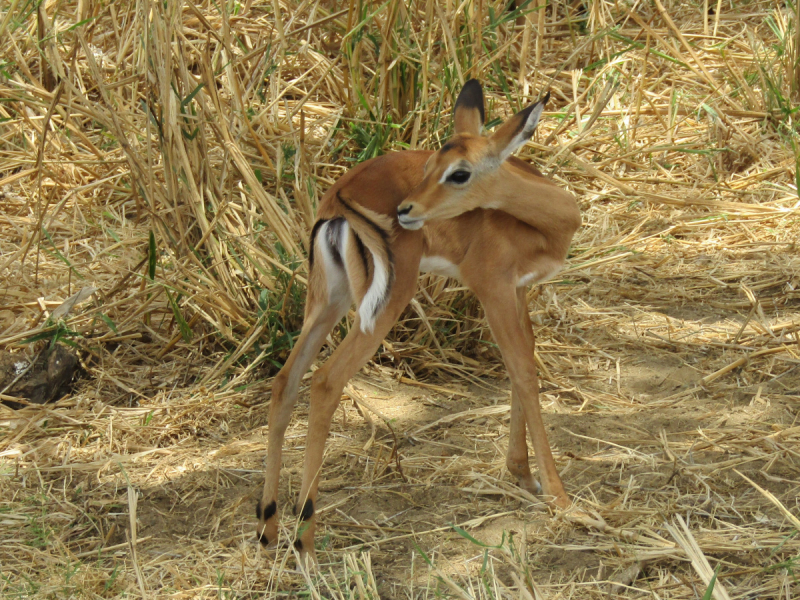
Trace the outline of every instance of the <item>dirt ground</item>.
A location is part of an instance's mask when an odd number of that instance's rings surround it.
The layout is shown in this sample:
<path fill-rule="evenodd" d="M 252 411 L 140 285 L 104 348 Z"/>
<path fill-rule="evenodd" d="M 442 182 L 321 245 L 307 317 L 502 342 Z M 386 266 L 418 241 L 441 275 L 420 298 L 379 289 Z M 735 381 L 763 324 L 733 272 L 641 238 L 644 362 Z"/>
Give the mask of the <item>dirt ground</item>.
<path fill-rule="evenodd" d="M 733 362 L 763 327 L 795 309 L 797 297 L 786 298 L 782 311 L 772 311 L 762 294 L 765 321 L 750 323 L 736 345 L 701 339 L 723 330 L 735 335 L 747 318 L 746 310 L 713 307 L 738 296 L 724 288 L 700 301 L 651 305 L 653 269 L 623 263 L 580 282 L 552 285 L 531 295 L 541 358 L 549 375 L 542 375 L 541 394 L 550 441 L 568 493 L 601 524 L 595 528 L 550 511 L 541 501 L 516 487 L 504 466 L 510 392 L 503 372 L 468 383 L 454 378 L 410 383 L 386 347 L 350 384 L 335 417 L 326 456 L 319 508 L 318 550 L 323 575 L 310 585 L 296 569 L 289 544 L 265 552 L 255 540 L 253 508 L 262 484 L 269 380 L 258 379 L 246 389 L 222 394 L 175 385 L 145 397 L 87 379 L 52 409 L 23 409 L 4 421 L 7 431 L 3 493 L 7 507 L 4 564 L 30 560 L 28 574 L 51 562 L 64 563 L 64 582 L 6 577 L 6 593 L 67 594 L 84 589 L 76 572 L 89 582 L 94 571 L 118 575 L 93 589 L 96 595 L 114 595 L 140 581 L 153 597 L 222 596 L 244 597 L 319 588 L 324 598 L 325 575 L 347 590 L 361 574 L 382 598 L 460 596 L 474 586 L 503 584 L 512 589 L 523 576 L 540 597 L 695 597 L 706 589 L 670 530 L 681 517 L 712 565 L 720 567 L 720 581 L 740 598 L 793 597 L 794 530 L 784 511 L 794 512 L 799 480 L 796 458 L 800 429 L 796 427 L 800 373 L 798 359 L 756 360 L 704 384 L 702 378 Z M 281 493 L 283 541 L 294 539 L 292 508 L 300 479 L 308 398 L 304 388 L 287 437 Z M 129 368 L 125 381 L 181 380 L 194 374 L 181 365 L 151 363 Z M 717 280 L 748 267 L 745 259 L 716 270 Z M 136 569 L 132 564 L 130 514 L 136 514 Z M 214 572 L 217 592 L 202 583 Z M 616 306 L 608 311 L 588 310 L 588 306 Z M 499 360 L 492 349 L 485 360 Z M 795 254 L 782 255 L 796 265 Z"/>

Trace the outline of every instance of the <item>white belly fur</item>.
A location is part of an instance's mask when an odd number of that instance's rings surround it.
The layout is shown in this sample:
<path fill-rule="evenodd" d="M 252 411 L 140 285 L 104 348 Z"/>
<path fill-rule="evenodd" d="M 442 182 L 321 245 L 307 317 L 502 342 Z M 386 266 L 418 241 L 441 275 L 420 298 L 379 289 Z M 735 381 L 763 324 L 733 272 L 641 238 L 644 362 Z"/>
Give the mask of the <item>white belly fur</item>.
<path fill-rule="evenodd" d="M 537 281 L 539 276 L 537 271 L 533 271 L 535 272 L 528 273 L 519 278 L 517 283 L 517 287 L 523 287 L 529 284 Z"/>
<path fill-rule="evenodd" d="M 461 275 L 457 265 L 440 256 L 424 256 L 421 260 L 419 268 L 420 272 L 433 273 L 444 276 L 458 278 L 460 279 Z"/>
<path fill-rule="evenodd" d="M 437 256 L 424 256 L 421 260 L 419 268 L 420 272 L 429 273 L 460 279 L 461 275 L 458 266 L 443 257 Z M 550 279 L 560 271 L 563 265 L 559 264 L 553 268 L 542 272 L 538 271 L 534 271 L 523 275 L 517 280 L 517 287 L 522 287 L 534 283 L 542 283 Z"/>
<path fill-rule="evenodd" d="M 560 272 L 564 264 L 557 264 L 554 268 L 547 270 L 539 271 L 535 271 L 525 274 L 518 279 L 517 287 L 522 287 L 532 283 L 537 284 L 542 283 L 550 279 Z"/>

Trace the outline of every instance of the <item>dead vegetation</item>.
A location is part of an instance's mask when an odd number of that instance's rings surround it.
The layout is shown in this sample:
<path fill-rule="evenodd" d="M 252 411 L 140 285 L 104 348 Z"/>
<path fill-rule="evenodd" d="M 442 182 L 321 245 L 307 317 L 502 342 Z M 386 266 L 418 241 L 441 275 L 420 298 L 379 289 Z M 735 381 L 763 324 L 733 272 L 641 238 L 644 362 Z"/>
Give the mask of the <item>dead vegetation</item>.
<path fill-rule="evenodd" d="M 800 67 L 796 7 L 789 3 L 573 2 L 521 3 L 522 17 L 496 0 L 384 2 L 121 2 L 12 0 L 0 7 L 0 347 L 29 363 L 52 345 L 71 344 L 80 357 L 83 378 L 56 404 L 2 410 L 0 450 L 0 593 L 4 598 L 45 597 L 579 598 L 792 598 L 796 592 L 800 358 L 800 274 L 796 110 Z M 450 103 L 466 77 L 483 79 L 492 126 L 549 87 L 554 99 L 525 155 L 579 197 L 585 218 L 562 278 L 531 292 L 546 418 L 565 486 L 590 519 L 550 514 L 538 500 L 513 486 L 504 466 L 510 390 L 476 301 L 452 281 L 430 276 L 375 359 L 348 388 L 330 438 L 321 508 L 320 573 L 298 573 L 290 549 L 265 552 L 255 543 L 252 509 L 262 481 L 270 376 L 281 363 L 301 323 L 308 233 L 319 196 L 353 162 L 399 148 L 436 147 L 448 134 Z M 288 436 L 282 505 L 290 507 L 299 481 L 306 411 L 302 399 Z M 294 523 L 287 509 L 283 521 L 290 540 Z"/>

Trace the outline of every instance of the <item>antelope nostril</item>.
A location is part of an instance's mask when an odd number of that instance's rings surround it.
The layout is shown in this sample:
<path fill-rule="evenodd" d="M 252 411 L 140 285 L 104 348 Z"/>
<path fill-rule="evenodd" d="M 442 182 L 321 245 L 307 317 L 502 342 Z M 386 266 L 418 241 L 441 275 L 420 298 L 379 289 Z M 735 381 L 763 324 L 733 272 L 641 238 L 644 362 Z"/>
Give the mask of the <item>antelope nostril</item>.
<path fill-rule="evenodd" d="M 405 207 L 400 207 L 397 212 L 398 216 L 401 216 L 406 215 L 410 213 L 413 207 L 414 206 L 410 204 Z"/>

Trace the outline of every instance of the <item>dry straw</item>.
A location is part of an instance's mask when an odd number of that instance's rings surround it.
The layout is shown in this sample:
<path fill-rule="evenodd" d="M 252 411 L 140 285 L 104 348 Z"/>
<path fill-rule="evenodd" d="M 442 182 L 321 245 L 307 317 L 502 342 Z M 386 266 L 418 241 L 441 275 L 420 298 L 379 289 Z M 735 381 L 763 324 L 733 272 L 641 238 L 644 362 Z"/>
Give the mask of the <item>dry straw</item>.
<path fill-rule="evenodd" d="M 497 0 L 190 2 L 9 1 L 0 5 L 0 345 L 14 356 L 32 358 L 56 338 L 79 348 L 85 377 L 55 406 L 2 410 L 0 449 L 0 596 L 5 597 L 100 597 L 525 598 L 789 598 L 796 597 L 800 358 L 800 275 L 796 108 L 800 95 L 800 27 L 793 3 L 520 1 L 517 13 Z M 580 199 L 585 219 L 562 278 L 530 293 L 545 411 L 557 462 L 577 508 L 557 516 L 512 483 L 504 465 L 510 388 L 477 302 L 454 281 L 426 275 L 419 293 L 373 362 L 349 386 L 331 435 L 320 509 L 320 569 L 314 573 L 297 572 L 289 545 L 266 553 L 255 543 L 252 510 L 262 477 L 270 377 L 285 358 L 301 323 L 308 237 L 319 197 L 353 162 L 403 148 L 435 148 L 448 136 L 451 102 L 466 77 L 485 82 L 491 127 L 549 88 L 554 98 L 534 140 L 522 153 Z M 288 434 L 282 503 L 289 507 L 298 488 L 306 410 L 302 401 Z M 294 521 L 286 511 L 284 540 L 291 540 Z M 352 320 L 331 333 L 334 346 Z"/>

